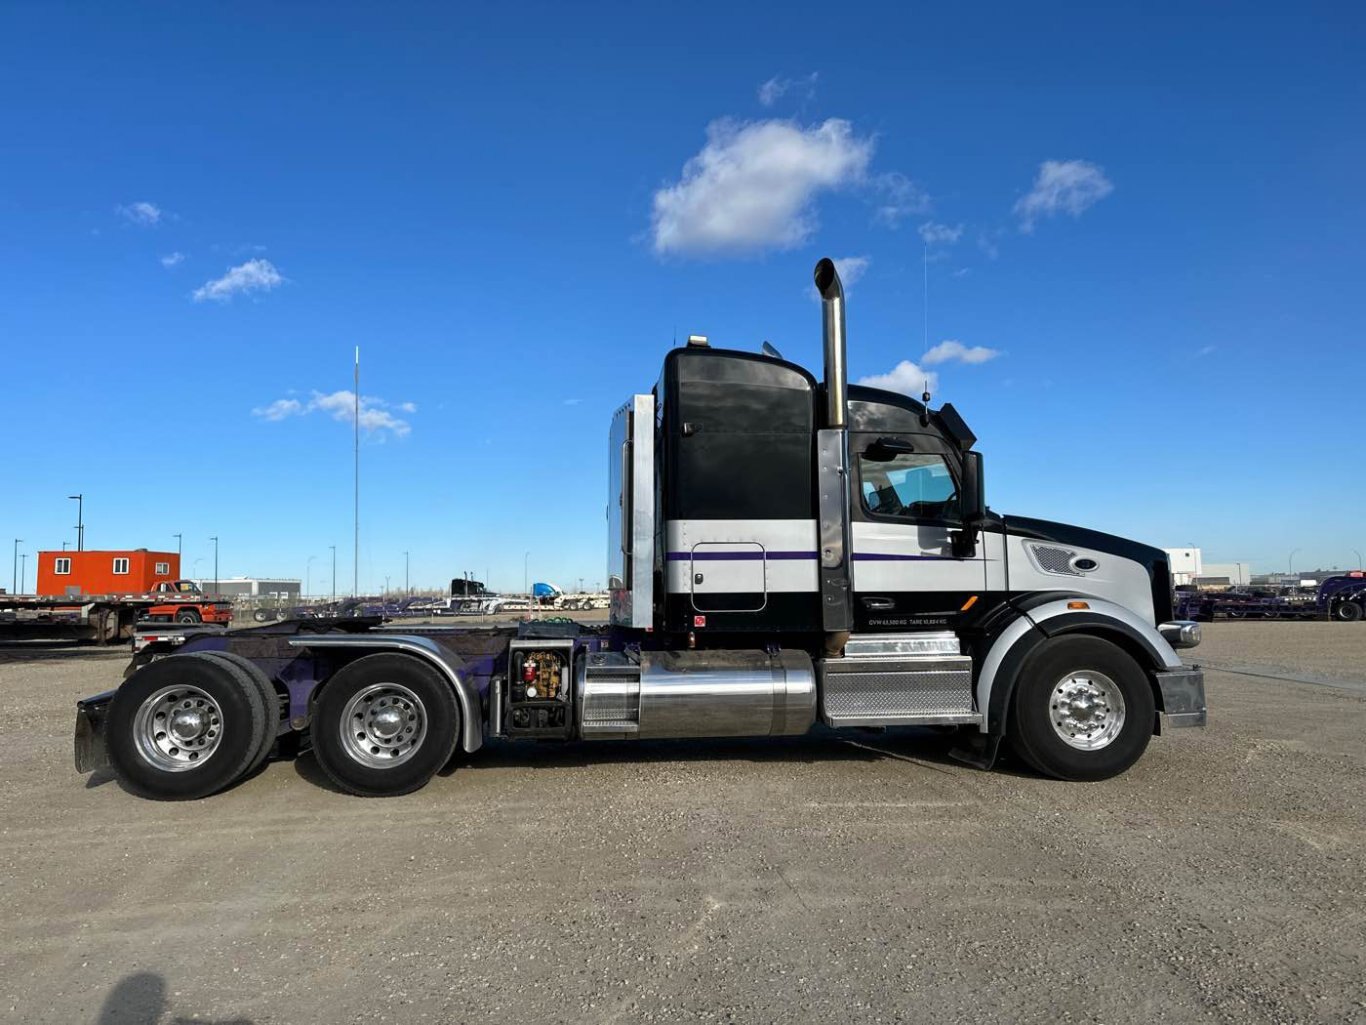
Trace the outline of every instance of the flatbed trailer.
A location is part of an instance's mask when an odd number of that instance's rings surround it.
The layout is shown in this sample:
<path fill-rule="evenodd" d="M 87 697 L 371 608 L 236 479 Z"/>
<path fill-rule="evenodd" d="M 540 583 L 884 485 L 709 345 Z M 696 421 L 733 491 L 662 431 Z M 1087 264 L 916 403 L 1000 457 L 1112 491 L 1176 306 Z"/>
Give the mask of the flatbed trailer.
<path fill-rule="evenodd" d="M 1199 624 L 1174 619 L 1170 566 L 1163 550 L 1069 524 L 996 514 L 987 508 L 977 439 L 954 408 L 847 383 L 843 289 L 832 260 L 816 265 L 825 362 L 823 381 L 775 353 L 715 349 L 698 335 L 667 354 L 658 384 L 617 409 L 608 436 L 608 624 L 531 621 L 504 628 L 404 625 L 354 619 L 309 619 L 188 637 L 171 653 L 150 652 L 119 687 L 78 703 L 75 738 L 78 771 L 110 765 L 128 788 L 153 798 L 203 797 L 252 774 L 275 751 L 309 745 L 322 770 L 341 790 L 384 797 L 418 790 L 459 751 L 472 755 L 489 742 L 547 742 L 799 735 L 817 728 L 856 731 L 925 724 L 955 730 L 957 758 L 991 769 L 1004 742 L 1032 769 L 1062 780 L 1101 780 L 1127 770 L 1165 728 L 1205 725 L 1203 673 L 1176 654 L 1199 643 Z"/>
<path fill-rule="evenodd" d="M 1198 621 L 1212 621 L 1217 619 L 1248 620 L 1282 619 L 1287 620 L 1332 620 L 1342 622 L 1359 622 L 1366 618 L 1366 571 L 1354 570 L 1329 576 L 1318 584 L 1312 595 L 1284 594 L 1261 594 L 1243 591 L 1179 591 L 1176 597 L 1176 614 L 1183 618 Z"/>
<path fill-rule="evenodd" d="M 166 622 L 230 624 L 234 612 L 231 602 L 195 594 L 151 593 L 66 596 L 0 595 L 0 639 L 24 639 L 31 638 L 81 640 L 99 643 L 117 643 L 131 640 L 138 622 L 150 619 Z"/>

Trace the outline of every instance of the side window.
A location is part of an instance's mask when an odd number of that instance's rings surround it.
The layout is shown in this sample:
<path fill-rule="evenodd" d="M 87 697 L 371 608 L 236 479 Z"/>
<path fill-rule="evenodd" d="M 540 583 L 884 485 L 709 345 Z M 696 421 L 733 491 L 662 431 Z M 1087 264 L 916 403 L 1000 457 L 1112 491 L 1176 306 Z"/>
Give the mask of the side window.
<path fill-rule="evenodd" d="M 55 559 L 54 569 L 54 573 L 58 575 L 69 575 L 71 572 L 71 559 L 60 557 Z"/>
<path fill-rule="evenodd" d="M 932 453 L 907 452 L 891 453 L 871 449 L 859 455 L 859 487 L 865 510 L 872 516 L 921 520 L 939 520 L 958 521 L 960 517 L 956 484 L 943 456 Z"/>
<path fill-rule="evenodd" d="M 125 574 L 129 574 L 129 559 L 125 557 L 113 559 L 113 567 L 112 572 L 117 575 Z"/>
<path fill-rule="evenodd" d="M 155 575 L 165 575 L 169 573 L 169 562 L 157 562 L 155 565 Z"/>

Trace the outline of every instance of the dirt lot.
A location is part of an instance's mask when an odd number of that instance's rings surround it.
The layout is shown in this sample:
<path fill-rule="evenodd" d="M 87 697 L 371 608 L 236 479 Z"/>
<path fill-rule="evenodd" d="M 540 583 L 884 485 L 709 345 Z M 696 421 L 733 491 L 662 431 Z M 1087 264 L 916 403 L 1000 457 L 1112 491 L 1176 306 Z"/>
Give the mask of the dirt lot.
<path fill-rule="evenodd" d="M 1102 785 L 1059 784 L 1006 768 L 987 774 L 946 760 L 943 739 L 921 731 L 844 740 L 831 736 L 777 741 L 490 747 L 411 798 L 363 801 L 330 791 L 309 758 L 277 763 L 229 792 L 195 804 L 160 804 L 132 798 L 106 776 L 77 777 L 70 759 L 73 700 L 116 683 L 126 654 L 74 649 L 0 649 L 0 1019 L 17 1022 L 805 1022 L 1366 1022 L 1366 624 L 1230 623 L 1206 628 L 1211 727 L 1159 737 L 1133 772 Z"/>

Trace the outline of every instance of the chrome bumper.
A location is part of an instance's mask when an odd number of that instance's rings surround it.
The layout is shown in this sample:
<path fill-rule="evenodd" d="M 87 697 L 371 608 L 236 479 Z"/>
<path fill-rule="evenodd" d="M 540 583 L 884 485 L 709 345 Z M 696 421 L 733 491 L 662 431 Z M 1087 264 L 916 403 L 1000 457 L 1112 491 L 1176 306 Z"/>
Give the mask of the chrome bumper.
<path fill-rule="evenodd" d="M 1164 622 L 1158 626 L 1159 633 L 1174 649 L 1193 648 L 1199 645 L 1201 640 L 1201 627 L 1198 622 L 1187 620 Z"/>
<path fill-rule="evenodd" d="M 1162 699 L 1161 708 L 1166 725 L 1173 728 L 1188 727 L 1205 727 L 1207 720 L 1207 710 L 1204 686 L 1203 671 L 1198 668 L 1185 668 L 1154 673 Z"/>

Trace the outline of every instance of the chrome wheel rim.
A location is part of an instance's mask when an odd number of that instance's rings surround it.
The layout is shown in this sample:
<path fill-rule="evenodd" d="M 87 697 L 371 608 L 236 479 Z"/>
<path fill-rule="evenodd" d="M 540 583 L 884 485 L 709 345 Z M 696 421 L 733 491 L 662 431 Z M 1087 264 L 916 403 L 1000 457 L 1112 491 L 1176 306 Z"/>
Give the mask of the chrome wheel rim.
<path fill-rule="evenodd" d="M 149 763 L 162 771 L 177 772 L 191 770 L 208 761 L 219 748 L 223 733 L 223 715 L 220 707 L 214 698 L 202 689 L 191 686 L 162 687 L 143 702 L 134 717 L 134 737 L 139 754 Z"/>
<path fill-rule="evenodd" d="M 411 689 L 395 683 L 379 683 L 367 687 L 358 692 L 347 705 L 340 722 L 340 740 L 348 756 L 358 763 L 375 768 L 392 768 L 409 760 L 421 746 L 427 733 L 427 714 L 422 701 Z"/>
<path fill-rule="evenodd" d="M 1122 693 L 1114 680 L 1105 674 L 1090 670 L 1080 670 L 1067 674 L 1054 685 L 1050 698 L 1049 718 L 1054 731 L 1063 742 L 1078 750 L 1093 751 L 1109 746 L 1122 730 L 1125 719 L 1125 704 Z"/>

